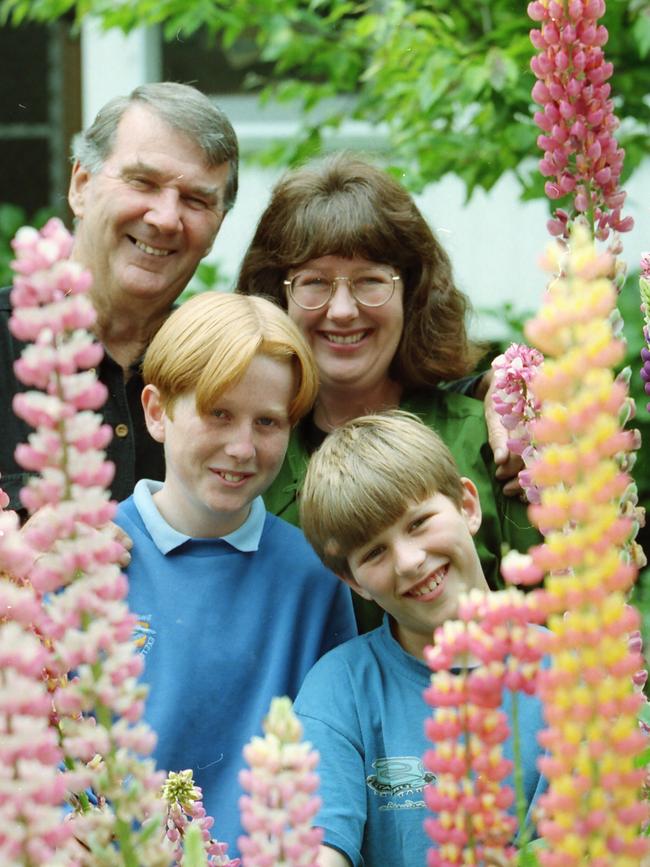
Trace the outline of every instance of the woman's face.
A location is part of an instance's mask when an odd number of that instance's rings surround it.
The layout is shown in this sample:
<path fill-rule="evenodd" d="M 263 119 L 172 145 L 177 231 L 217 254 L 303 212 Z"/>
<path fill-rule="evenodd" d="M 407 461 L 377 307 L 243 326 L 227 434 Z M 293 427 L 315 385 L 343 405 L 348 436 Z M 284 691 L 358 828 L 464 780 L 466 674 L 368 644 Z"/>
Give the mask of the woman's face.
<path fill-rule="evenodd" d="M 403 330 L 403 285 L 401 279 L 396 281 L 393 294 L 386 303 L 378 307 L 363 306 L 356 301 L 346 280 L 339 280 L 327 305 L 317 310 L 304 310 L 288 296 L 288 313 L 301 329 L 313 350 L 322 386 L 348 386 L 353 390 L 375 389 L 384 385 L 388 380 L 388 370 L 397 350 Z M 329 255 L 308 261 L 299 267 L 289 271 L 287 279 L 305 274 L 331 281 L 335 278 L 350 278 L 354 280 L 371 276 L 379 270 L 388 276 L 399 275 L 396 268 L 357 257 L 351 258 Z"/>

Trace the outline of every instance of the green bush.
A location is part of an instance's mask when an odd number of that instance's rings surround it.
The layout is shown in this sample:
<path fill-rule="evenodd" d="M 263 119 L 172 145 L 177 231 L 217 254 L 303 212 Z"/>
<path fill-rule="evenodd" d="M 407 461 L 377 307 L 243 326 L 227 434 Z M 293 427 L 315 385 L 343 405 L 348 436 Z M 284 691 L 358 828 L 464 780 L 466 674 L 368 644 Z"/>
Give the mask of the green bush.
<path fill-rule="evenodd" d="M 30 225 L 40 229 L 54 213 L 51 208 L 43 208 L 38 211 L 30 218 L 24 209 L 17 205 L 9 203 L 0 203 L 0 286 L 6 286 L 11 284 L 14 275 L 9 264 L 13 258 L 13 253 L 10 242 L 20 227 Z"/>

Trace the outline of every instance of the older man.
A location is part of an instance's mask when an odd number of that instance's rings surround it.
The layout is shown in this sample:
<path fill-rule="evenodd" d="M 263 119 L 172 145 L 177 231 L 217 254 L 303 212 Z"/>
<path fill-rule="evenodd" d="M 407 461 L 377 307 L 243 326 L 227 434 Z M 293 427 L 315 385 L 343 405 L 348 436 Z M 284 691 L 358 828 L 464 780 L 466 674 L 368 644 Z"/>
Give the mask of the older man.
<path fill-rule="evenodd" d="M 235 133 L 228 119 L 208 98 L 190 86 L 167 82 L 139 86 L 129 96 L 114 98 L 101 109 L 91 127 L 77 141 L 68 198 L 76 223 L 73 257 L 93 273 L 91 296 L 99 317 L 94 331 L 106 350 L 97 374 L 110 393 L 102 413 L 115 432 L 107 454 L 117 467 L 111 493 L 118 500 L 129 496 L 140 477 L 163 479 L 163 450 L 147 435 L 140 400 L 142 385 L 138 362 L 150 340 L 168 314 L 201 260 L 210 250 L 226 213 L 233 205 L 237 191 L 238 149 Z M 20 386 L 13 375 L 13 364 L 23 346 L 11 336 L 7 326 L 11 310 L 8 289 L 0 290 L 0 399 L 2 403 L 2 435 L 0 439 L 0 486 L 9 494 L 12 508 L 19 508 L 18 492 L 27 475 L 16 465 L 13 455 L 16 445 L 26 439 L 30 429 L 12 414 L 11 399 Z"/>

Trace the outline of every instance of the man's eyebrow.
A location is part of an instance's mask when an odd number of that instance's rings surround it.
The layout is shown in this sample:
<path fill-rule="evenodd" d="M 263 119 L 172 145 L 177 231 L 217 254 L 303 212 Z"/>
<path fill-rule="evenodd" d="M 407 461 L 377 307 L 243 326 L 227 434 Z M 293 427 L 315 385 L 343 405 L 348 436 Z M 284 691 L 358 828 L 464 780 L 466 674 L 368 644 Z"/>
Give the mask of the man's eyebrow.
<path fill-rule="evenodd" d="M 122 177 L 140 173 L 144 174 L 161 183 L 169 182 L 170 180 L 183 181 L 183 175 L 174 176 L 170 176 L 156 167 L 139 160 L 122 166 L 120 173 Z M 220 188 L 218 185 L 210 186 L 206 186 L 198 184 L 188 184 L 185 189 L 190 193 L 205 198 L 211 201 L 218 202 L 220 195 Z"/>
<path fill-rule="evenodd" d="M 124 164 L 120 170 L 120 175 L 128 175 L 138 173 L 149 175 L 155 178 L 160 178 L 164 175 L 159 169 L 140 160 L 136 160 L 135 162 Z"/>

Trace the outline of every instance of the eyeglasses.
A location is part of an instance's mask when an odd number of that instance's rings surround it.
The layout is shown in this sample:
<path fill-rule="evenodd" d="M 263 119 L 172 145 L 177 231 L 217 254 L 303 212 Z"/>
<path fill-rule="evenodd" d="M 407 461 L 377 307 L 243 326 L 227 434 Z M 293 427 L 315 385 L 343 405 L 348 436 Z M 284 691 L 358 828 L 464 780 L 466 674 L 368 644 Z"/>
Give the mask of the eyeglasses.
<path fill-rule="evenodd" d="M 378 271 L 352 278 L 341 276 L 332 279 L 313 273 L 299 273 L 292 278 L 283 281 L 290 297 L 301 308 L 307 310 L 316 310 L 325 307 L 331 299 L 341 281 L 346 282 L 353 297 L 358 304 L 367 307 L 379 307 L 387 303 L 393 295 L 399 276 Z"/>

